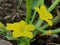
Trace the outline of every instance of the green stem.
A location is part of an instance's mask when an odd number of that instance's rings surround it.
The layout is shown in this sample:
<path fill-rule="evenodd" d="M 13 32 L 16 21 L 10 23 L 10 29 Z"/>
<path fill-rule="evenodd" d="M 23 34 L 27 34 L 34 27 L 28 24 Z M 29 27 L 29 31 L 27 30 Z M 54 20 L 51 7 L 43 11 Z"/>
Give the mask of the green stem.
<path fill-rule="evenodd" d="M 50 12 L 54 9 L 55 9 L 55 7 L 59 4 L 60 0 L 56 0 L 48 9 L 49 13 Z"/>
<path fill-rule="evenodd" d="M 34 20 L 36 15 L 36 11 L 34 11 L 31 21 L 32 24 Z M 39 7 L 42 1 L 43 0 L 39 0 L 38 5 L 37 3 L 37 7 Z"/>
<path fill-rule="evenodd" d="M 45 25 L 44 26 L 39 28 L 37 26 L 36 28 L 37 30 L 43 33 L 45 33 L 47 31 L 43 29 L 47 28 L 49 25 L 47 24 Z M 53 22 L 56 23 L 57 21 L 60 17 L 60 16 L 56 16 L 54 20 L 53 18 Z M 52 33 L 58 33 L 60 30 L 56 29 L 57 30 L 52 30 Z"/>
<path fill-rule="evenodd" d="M 29 1 L 30 0 L 26 0 L 26 21 L 28 24 L 30 20 L 31 10 L 31 0 Z"/>
<path fill-rule="evenodd" d="M 28 42 L 30 42 L 28 38 L 24 37 L 20 38 L 17 42 L 17 45 L 30 45 L 30 43 Z"/>
<path fill-rule="evenodd" d="M 24 43 L 18 43 L 20 44 L 16 44 L 19 45 L 24 45 Z"/>
<path fill-rule="evenodd" d="M 43 29 L 47 28 L 49 25 L 47 24 L 45 25 L 44 26 L 39 28 L 38 24 L 36 27 L 36 28 L 39 32 L 44 33 L 48 31 Z M 58 29 L 56 29 L 52 30 L 52 34 L 55 34 L 60 32 L 60 28 Z M 54 23 L 58 23 L 57 22 L 60 17 L 58 16 L 57 15 L 53 21 Z"/>
<path fill-rule="evenodd" d="M 37 29 L 39 32 L 44 33 L 47 31 L 45 30 L 43 30 L 39 28 L 40 29 Z"/>
<path fill-rule="evenodd" d="M 52 30 L 51 29 L 52 34 L 60 33 L 60 28 Z M 46 35 L 45 31 L 46 33 L 47 31 L 48 30 L 44 30 L 39 29 L 37 30 L 44 34 L 41 35 Z"/>
<path fill-rule="evenodd" d="M 38 21 L 35 26 L 35 28 L 39 28 L 43 22 L 42 20 L 38 20 Z"/>
<path fill-rule="evenodd" d="M 52 30 L 51 29 L 51 33 L 54 34 L 60 33 L 60 28 Z M 43 32 L 42 36 L 45 35 L 46 35 L 47 31 L 45 29 L 45 32 Z"/>
<path fill-rule="evenodd" d="M 32 24 L 35 18 L 36 12 L 35 10 L 31 20 L 31 22 Z"/>
<path fill-rule="evenodd" d="M 60 28 L 52 30 L 52 34 L 60 33 Z"/>
<path fill-rule="evenodd" d="M 44 5 L 44 0 L 41 0 L 41 5 Z"/>

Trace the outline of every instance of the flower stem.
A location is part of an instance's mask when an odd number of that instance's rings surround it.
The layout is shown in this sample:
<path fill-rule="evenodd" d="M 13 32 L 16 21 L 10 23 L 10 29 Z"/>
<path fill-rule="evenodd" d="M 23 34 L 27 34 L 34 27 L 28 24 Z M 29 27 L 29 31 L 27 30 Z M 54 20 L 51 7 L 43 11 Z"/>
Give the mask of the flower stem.
<path fill-rule="evenodd" d="M 42 20 L 38 20 L 38 21 L 35 26 L 37 28 L 39 28 L 41 25 L 43 21 Z"/>
<path fill-rule="evenodd" d="M 60 28 L 52 30 L 51 29 L 51 34 L 55 34 L 60 33 Z M 42 36 L 44 35 L 48 35 L 47 34 L 48 31 L 46 30 L 41 31 L 43 32 Z"/>
<path fill-rule="evenodd" d="M 34 20 L 36 15 L 36 11 L 34 11 L 31 21 L 32 24 Z M 37 7 L 39 7 L 41 3 L 42 0 L 39 0 L 38 5 L 37 3 Z"/>
<path fill-rule="evenodd" d="M 31 10 L 31 0 L 26 0 L 26 21 L 28 24 L 30 20 Z"/>
<path fill-rule="evenodd" d="M 55 9 L 55 7 L 59 4 L 60 0 L 56 0 L 48 9 L 49 13 L 50 12 L 54 9 Z"/>
<path fill-rule="evenodd" d="M 43 33 L 45 33 L 47 31 L 43 29 L 47 28 L 49 25 L 47 24 L 42 27 L 38 28 L 37 29 L 37 30 Z M 60 32 L 60 28 L 52 30 L 52 32 L 53 34 L 58 33 Z M 56 23 L 60 17 L 60 16 L 56 16 L 54 20 L 53 18 L 53 22 Z"/>
<path fill-rule="evenodd" d="M 20 38 L 17 42 L 17 45 L 30 45 L 29 40 L 28 38 L 24 37 Z"/>
<path fill-rule="evenodd" d="M 44 0 L 41 0 L 41 5 L 44 5 Z"/>
<path fill-rule="evenodd" d="M 60 33 L 60 28 L 52 30 L 52 34 Z"/>

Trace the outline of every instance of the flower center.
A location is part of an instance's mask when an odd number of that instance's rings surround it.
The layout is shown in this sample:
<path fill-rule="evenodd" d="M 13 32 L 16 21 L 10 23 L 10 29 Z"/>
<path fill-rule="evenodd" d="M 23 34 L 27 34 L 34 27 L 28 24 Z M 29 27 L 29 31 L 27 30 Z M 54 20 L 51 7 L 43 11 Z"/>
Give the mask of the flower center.
<path fill-rule="evenodd" d="M 21 31 L 22 32 L 26 31 L 22 28 Z"/>

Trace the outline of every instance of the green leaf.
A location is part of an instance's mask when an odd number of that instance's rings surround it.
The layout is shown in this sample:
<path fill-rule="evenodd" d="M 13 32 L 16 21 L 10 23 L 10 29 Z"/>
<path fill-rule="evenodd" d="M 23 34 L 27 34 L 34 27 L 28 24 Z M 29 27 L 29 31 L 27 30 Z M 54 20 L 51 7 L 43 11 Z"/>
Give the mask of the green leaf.
<path fill-rule="evenodd" d="M 40 2 L 40 0 L 32 0 L 31 3 L 32 9 L 34 9 L 34 7 L 38 7 L 38 5 Z"/>
<path fill-rule="evenodd" d="M 0 34 L 5 34 L 6 33 L 6 29 L 4 25 L 0 22 Z"/>
<path fill-rule="evenodd" d="M 0 29 L 0 35 L 3 34 L 4 34 L 4 30 Z"/>
<path fill-rule="evenodd" d="M 30 45 L 29 40 L 28 38 L 24 37 L 20 38 L 20 39 L 18 43 L 18 45 Z"/>
<path fill-rule="evenodd" d="M 26 0 L 26 17 L 25 22 L 26 20 L 27 24 L 30 22 L 31 10 L 31 0 L 29 1 L 30 0 Z"/>
<path fill-rule="evenodd" d="M 14 40 L 14 38 L 12 36 L 12 32 L 11 31 L 7 31 L 6 38 L 9 40 Z"/>
<path fill-rule="evenodd" d="M 18 38 L 14 38 L 12 35 L 12 32 L 11 31 L 7 31 L 6 38 L 9 40 L 18 40 Z"/>

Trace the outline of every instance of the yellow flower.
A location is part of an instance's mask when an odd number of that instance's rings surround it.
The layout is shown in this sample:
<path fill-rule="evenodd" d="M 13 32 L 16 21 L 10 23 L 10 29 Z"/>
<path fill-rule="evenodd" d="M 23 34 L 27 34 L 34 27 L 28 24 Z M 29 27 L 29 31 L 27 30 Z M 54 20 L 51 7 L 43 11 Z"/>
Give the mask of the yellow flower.
<path fill-rule="evenodd" d="M 40 9 L 37 7 L 35 7 L 35 9 L 38 13 L 39 15 L 39 19 L 46 21 L 51 27 L 53 22 L 51 20 L 53 17 L 51 13 L 49 13 L 44 5 L 41 5 Z"/>
<path fill-rule="evenodd" d="M 50 30 L 46 31 L 46 32 L 42 34 L 43 35 L 41 36 L 46 35 L 50 36 L 52 33 L 52 32 L 53 31 Z"/>
<path fill-rule="evenodd" d="M 52 33 L 52 31 L 50 30 L 46 32 L 46 35 L 51 35 Z"/>
<path fill-rule="evenodd" d="M 8 23 L 6 27 L 7 30 L 13 30 L 13 35 L 12 33 L 13 37 L 24 37 L 33 38 L 32 30 L 33 31 L 34 30 L 34 26 L 32 24 L 28 24 L 28 26 L 25 21 L 22 20 L 22 21 L 11 24 L 13 23 L 8 24 L 10 23 Z"/>

